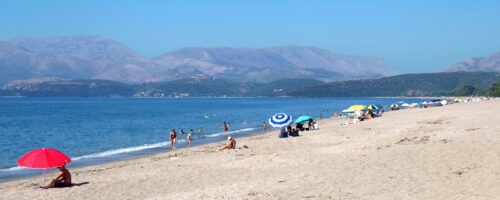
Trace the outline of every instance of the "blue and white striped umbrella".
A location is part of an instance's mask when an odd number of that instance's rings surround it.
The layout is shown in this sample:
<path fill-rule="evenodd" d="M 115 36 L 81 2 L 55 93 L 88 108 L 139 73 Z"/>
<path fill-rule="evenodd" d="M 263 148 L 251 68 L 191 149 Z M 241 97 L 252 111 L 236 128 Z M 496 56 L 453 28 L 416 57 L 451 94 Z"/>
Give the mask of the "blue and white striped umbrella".
<path fill-rule="evenodd" d="M 288 115 L 284 113 L 277 113 L 279 114 L 275 114 L 272 118 L 269 119 L 269 124 L 274 127 L 277 128 L 281 128 L 285 127 L 289 125 L 293 122 L 292 116 Z"/>

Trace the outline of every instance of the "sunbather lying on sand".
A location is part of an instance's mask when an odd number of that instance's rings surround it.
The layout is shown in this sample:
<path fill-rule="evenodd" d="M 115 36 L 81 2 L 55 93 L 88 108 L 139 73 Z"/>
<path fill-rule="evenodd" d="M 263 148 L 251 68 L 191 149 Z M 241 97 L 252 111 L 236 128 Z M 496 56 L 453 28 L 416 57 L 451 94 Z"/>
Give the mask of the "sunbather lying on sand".
<path fill-rule="evenodd" d="M 59 176 L 52 180 L 52 181 L 49 185 L 42 187 L 41 188 L 45 189 L 61 187 L 68 187 L 72 185 L 71 179 L 71 175 L 69 171 L 64 167 L 66 166 L 62 166 L 57 168 L 61 171 L 61 174 Z"/>
<path fill-rule="evenodd" d="M 228 137 L 228 139 L 226 140 L 228 140 L 226 145 L 217 151 L 222 151 L 226 149 L 235 149 L 236 147 L 236 140 L 234 138 L 230 137 Z"/>

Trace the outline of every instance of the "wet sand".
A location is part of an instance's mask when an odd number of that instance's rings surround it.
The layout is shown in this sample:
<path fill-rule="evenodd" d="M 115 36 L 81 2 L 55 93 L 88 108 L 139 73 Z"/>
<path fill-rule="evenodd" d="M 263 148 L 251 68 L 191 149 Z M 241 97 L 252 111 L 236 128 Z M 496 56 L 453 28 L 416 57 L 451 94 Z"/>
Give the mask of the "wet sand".
<path fill-rule="evenodd" d="M 276 132 L 245 138 L 237 138 L 238 146 L 246 145 L 248 148 L 219 152 L 215 150 L 224 143 L 211 144 L 134 159 L 72 170 L 74 182 L 82 185 L 69 188 L 42 190 L 37 188 L 41 178 L 32 178 L 0 184 L 0 199 L 494 199 L 500 197 L 500 99 L 484 102 L 464 103 L 425 109 L 411 109 L 385 113 L 383 117 L 343 126 L 344 119 L 329 119 L 318 122 L 322 130 L 301 133 L 301 137 L 279 139 Z"/>

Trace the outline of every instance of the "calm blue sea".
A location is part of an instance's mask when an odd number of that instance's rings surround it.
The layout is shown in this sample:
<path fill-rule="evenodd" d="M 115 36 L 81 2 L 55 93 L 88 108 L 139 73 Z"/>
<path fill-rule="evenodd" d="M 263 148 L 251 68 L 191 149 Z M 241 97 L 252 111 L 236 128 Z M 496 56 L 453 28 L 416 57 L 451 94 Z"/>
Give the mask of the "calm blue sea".
<path fill-rule="evenodd" d="M 212 98 L 170 99 L 97 98 L 0 98 L 0 181 L 41 172 L 37 170 L 20 169 L 16 163 L 17 159 L 32 149 L 47 147 L 55 148 L 64 152 L 74 160 L 69 167 L 83 166 L 169 150 L 168 133 L 171 128 L 182 129 L 187 133 L 190 129 L 194 129 L 196 133 L 192 144 L 196 145 L 224 140 L 222 124 L 227 120 L 230 124 L 231 136 L 240 137 L 259 133 L 261 124 L 274 114 L 280 112 L 285 112 L 296 117 L 300 115 L 310 115 L 318 118 L 321 112 L 324 117 L 331 116 L 335 111 L 339 111 L 353 104 L 381 104 L 386 105 L 396 102 L 417 102 L 421 99 L 351 98 Z M 185 137 L 179 135 L 179 146 L 183 146 Z M 199 127 L 203 127 L 203 134 L 198 133 Z"/>

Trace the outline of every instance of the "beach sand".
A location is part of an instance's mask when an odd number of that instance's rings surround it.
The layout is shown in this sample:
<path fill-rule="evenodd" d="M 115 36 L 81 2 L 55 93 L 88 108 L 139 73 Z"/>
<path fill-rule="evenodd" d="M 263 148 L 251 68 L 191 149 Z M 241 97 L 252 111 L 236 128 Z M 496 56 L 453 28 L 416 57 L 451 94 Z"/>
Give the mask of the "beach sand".
<path fill-rule="evenodd" d="M 238 146 L 247 144 L 248 148 L 219 152 L 214 151 L 224 143 L 204 145 L 145 157 L 78 169 L 72 169 L 74 183 L 89 182 L 83 185 L 67 188 L 43 190 L 37 188 L 40 178 L 32 178 L 0 184 L 0 199 L 498 199 L 500 195 L 500 100 L 493 100 L 485 102 L 464 103 L 425 109 L 411 109 L 385 113 L 383 117 L 341 127 L 342 119 L 327 119 L 319 122 L 321 130 L 302 133 L 301 137 L 279 139 L 276 132 L 244 138 L 237 138 Z"/>

